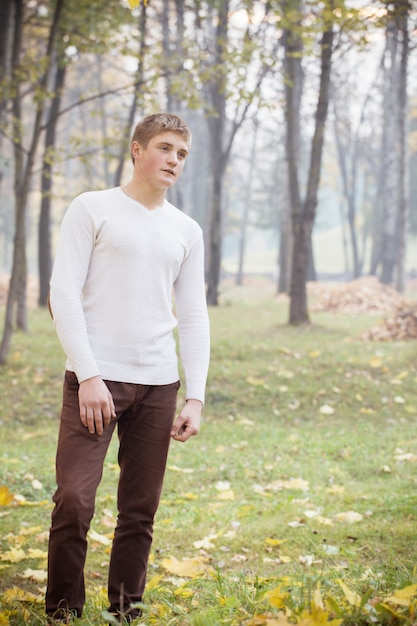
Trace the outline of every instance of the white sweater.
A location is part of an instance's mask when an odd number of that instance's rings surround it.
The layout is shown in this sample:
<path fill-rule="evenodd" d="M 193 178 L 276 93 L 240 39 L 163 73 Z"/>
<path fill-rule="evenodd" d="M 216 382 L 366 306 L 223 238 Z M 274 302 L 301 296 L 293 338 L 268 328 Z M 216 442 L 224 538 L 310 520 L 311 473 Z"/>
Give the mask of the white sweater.
<path fill-rule="evenodd" d="M 98 375 L 107 380 L 152 385 L 171 384 L 179 379 L 176 345 L 173 330 L 178 325 L 179 346 L 185 381 L 186 397 L 204 401 L 204 396 L 209 358 L 209 328 L 204 281 L 204 255 L 202 231 L 198 224 L 167 201 L 158 209 L 150 210 L 125 195 L 119 186 L 112 189 L 83 193 L 72 202 L 64 217 L 51 282 L 50 301 L 56 331 L 67 357 L 67 369 L 76 373 L 79 382 Z M 175 315 L 173 309 L 173 293 L 175 297 Z"/>

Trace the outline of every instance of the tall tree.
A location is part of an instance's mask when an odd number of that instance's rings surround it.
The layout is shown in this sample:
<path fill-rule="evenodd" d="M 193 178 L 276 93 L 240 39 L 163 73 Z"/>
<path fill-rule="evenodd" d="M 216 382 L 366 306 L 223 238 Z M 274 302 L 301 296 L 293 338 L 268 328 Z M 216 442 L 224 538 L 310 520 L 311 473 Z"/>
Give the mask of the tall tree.
<path fill-rule="evenodd" d="M 399 290 L 404 291 L 407 199 L 406 194 L 406 164 L 407 144 L 406 131 L 407 109 L 407 82 L 409 49 L 408 18 L 410 7 L 409 0 L 397 0 L 387 3 L 386 45 L 383 69 L 384 120 L 382 142 L 382 168 L 380 196 L 382 203 L 382 236 L 380 252 L 381 272 L 380 277 L 381 283 L 390 284 L 395 281 Z"/>
<path fill-rule="evenodd" d="M 399 188 L 398 201 L 398 245 L 397 268 L 396 287 L 399 292 L 403 293 L 405 289 L 406 230 L 407 229 L 408 203 L 407 185 L 408 179 L 408 140 L 407 136 L 408 102 L 408 68 L 410 47 L 408 27 L 409 13 L 411 9 L 411 4 L 409 0 L 398 0 L 396 4 L 397 18 L 401 41 L 400 46 L 401 50 L 400 55 L 398 109 L 397 123 L 398 129 L 399 160 L 398 183 Z"/>
<path fill-rule="evenodd" d="M 302 35 L 299 28 L 301 16 L 301 7 L 298 0 L 286 0 L 285 5 L 287 16 L 293 16 L 292 24 L 287 25 L 284 39 L 286 67 L 286 124 L 287 130 L 286 145 L 289 173 L 289 181 L 293 236 L 292 270 L 291 277 L 289 323 L 295 325 L 309 322 L 306 285 L 311 254 L 311 237 L 316 214 L 318 187 L 319 187 L 325 128 L 329 103 L 331 62 L 333 51 L 334 27 L 333 0 L 324 6 L 322 13 L 323 29 L 320 44 L 320 74 L 317 107 L 316 106 L 314 133 L 312 140 L 308 177 L 304 199 L 302 201 L 298 168 L 297 139 L 297 126 L 299 118 L 299 109 L 297 105 L 296 90 L 299 84 L 297 76 Z"/>
<path fill-rule="evenodd" d="M 38 226 L 38 254 L 39 288 L 38 305 L 43 306 L 47 305 L 52 264 L 51 223 L 51 213 L 53 166 L 58 119 L 58 113 L 61 101 L 67 67 L 65 63 L 59 61 L 55 65 L 51 99 L 46 127 L 42 164 L 41 185 L 41 202 Z"/>
<path fill-rule="evenodd" d="M 268 21 L 270 8 L 269 3 L 263 7 L 265 13 L 256 26 L 252 24 L 251 16 L 254 6 L 251 1 L 245 10 L 247 21 L 245 28 L 239 30 L 232 22 L 229 0 L 209 3 L 207 22 L 213 24 L 212 37 L 208 37 L 202 58 L 209 56 L 209 64 L 203 62 L 200 77 L 205 86 L 205 108 L 209 130 L 210 152 L 210 174 L 211 188 L 209 212 L 208 241 L 207 300 L 211 306 L 217 306 L 222 254 L 222 213 L 224 176 L 235 138 L 255 101 L 262 102 L 260 87 L 276 61 L 277 41 L 273 38 L 269 46 L 265 45 L 265 28 L 269 27 Z M 247 71 L 250 66 L 252 72 Z"/>
<path fill-rule="evenodd" d="M 14 37 L 13 64 L 14 92 L 12 100 L 15 173 L 14 174 L 15 218 L 15 229 L 13 261 L 6 308 L 4 331 L 0 348 L 0 363 L 4 363 L 8 355 L 13 329 L 13 314 L 17 304 L 17 326 L 23 330 L 27 330 L 26 286 L 27 280 L 26 235 L 26 217 L 29 188 L 42 129 L 42 122 L 46 101 L 45 96 L 48 86 L 54 47 L 64 2 L 64 0 L 56 0 L 52 15 L 42 71 L 35 91 L 35 112 L 28 151 L 25 150 L 26 140 L 23 131 L 21 84 L 19 80 L 19 73 L 22 69 L 21 64 L 23 24 L 23 0 L 16 0 L 16 15 Z"/>
<path fill-rule="evenodd" d="M 147 2 L 141 4 L 138 20 L 138 31 L 139 29 L 138 44 L 137 63 L 135 75 L 133 93 L 129 110 L 129 114 L 124 126 L 121 137 L 118 161 L 114 181 L 115 187 L 121 184 L 124 165 L 126 161 L 126 155 L 129 150 L 129 141 L 131 136 L 131 132 L 143 88 L 145 81 L 145 74 L 144 69 L 145 57 L 147 49 L 146 41 L 147 29 Z"/>

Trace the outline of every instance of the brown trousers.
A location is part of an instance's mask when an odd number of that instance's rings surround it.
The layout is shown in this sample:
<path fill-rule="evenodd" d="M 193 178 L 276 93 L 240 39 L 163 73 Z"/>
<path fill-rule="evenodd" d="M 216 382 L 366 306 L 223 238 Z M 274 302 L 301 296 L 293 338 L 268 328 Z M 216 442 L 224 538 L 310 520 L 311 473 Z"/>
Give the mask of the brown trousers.
<path fill-rule="evenodd" d="M 170 432 L 176 409 L 176 401 L 179 382 L 167 385 L 154 386 L 106 381 L 114 400 L 117 416 L 101 435 L 90 434 L 79 419 L 78 384 L 75 374 L 67 371 L 65 375 L 62 410 L 56 460 L 57 489 L 53 499 L 55 504 L 49 538 L 48 582 L 46 596 L 46 613 L 59 617 L 70 611 L 81 617 L 85 599 L 84 570 L 87 547 L 87 535 L 94 512 L 96 491 L 102 476 L 104 459 L 116 424 L 118 428 L 119 446 L 118 460 L 120 468 L 117 505 L 118 513 L 109 566 L 108 593 L 111 612 L 126 611 L 130 605 L 141 601 L 145 584 L 147 564 L 152 541 L 153 523 L 160 499 L 170 439 Z M 132 619 L 141 613 L 138 609 L 130 611 Z"/>

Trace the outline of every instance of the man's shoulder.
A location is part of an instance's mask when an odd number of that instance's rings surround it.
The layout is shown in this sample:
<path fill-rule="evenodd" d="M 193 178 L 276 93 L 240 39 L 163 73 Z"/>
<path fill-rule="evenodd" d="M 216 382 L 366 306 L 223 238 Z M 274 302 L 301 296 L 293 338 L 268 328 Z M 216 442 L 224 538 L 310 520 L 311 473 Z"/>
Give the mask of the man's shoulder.
<path fill-rule="evenodd" d="M 112 188 L 108 188 L 100 190 L 94 190 L 86 191 L 81 193 L 76 197 L 74 201 L 76 201 L 87 204 L 100 203 L 104 202 L 108 199 L 115 197 L 119 192 L 119 187 Z"/>
<path fill-rule="evenodd" d="M 201 228 L 198 222 L 192 217 L 170 203 L 168 201 L 166 204 L 171 219 L 179 224 L 181 224 L 185 227 L 190 229 L 193 231 L 200 231 Z"/>

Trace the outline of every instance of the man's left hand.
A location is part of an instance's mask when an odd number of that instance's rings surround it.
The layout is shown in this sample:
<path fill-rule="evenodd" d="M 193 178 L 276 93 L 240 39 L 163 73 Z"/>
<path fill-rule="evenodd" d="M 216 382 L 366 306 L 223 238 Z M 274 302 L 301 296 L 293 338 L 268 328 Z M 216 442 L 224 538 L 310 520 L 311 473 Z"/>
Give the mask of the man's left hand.
<path fill-rule="evenodd" d="M 202 402 L 194 399 L 188 399 L 175 421 L 171 431 L 171 437 L 177 441 L 183 442 L 187 441 L 190 437 L 198 434 L 200 426 L 202 409 Z"/>

